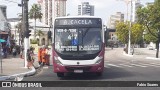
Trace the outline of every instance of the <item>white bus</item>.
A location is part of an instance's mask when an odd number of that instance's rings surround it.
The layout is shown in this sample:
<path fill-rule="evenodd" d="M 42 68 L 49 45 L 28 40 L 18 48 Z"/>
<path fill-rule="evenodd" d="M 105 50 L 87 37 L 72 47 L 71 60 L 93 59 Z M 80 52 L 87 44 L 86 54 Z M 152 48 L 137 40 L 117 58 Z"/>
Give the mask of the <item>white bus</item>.
<path fill-rule="evenodd" d="M 104 54 L 105 50 L 104 35 L 104 31 L 102 27 L 102 22 L 101 18 L 91 16 L 87 17 L 83 16 L 79 16 L 75 17 L 62 17 L 56 18 L 54 22 L 53 35 L 53 44 L 52 48 L 53 48 L 52 52 L 53 58 L 53 68 L 58 77 L 63 77 L 64 75 L 64 73 L 80 73 L 91 72 L 95 73 L 100 76 L 101 75 L 102 75 L 104 67 Z"/>

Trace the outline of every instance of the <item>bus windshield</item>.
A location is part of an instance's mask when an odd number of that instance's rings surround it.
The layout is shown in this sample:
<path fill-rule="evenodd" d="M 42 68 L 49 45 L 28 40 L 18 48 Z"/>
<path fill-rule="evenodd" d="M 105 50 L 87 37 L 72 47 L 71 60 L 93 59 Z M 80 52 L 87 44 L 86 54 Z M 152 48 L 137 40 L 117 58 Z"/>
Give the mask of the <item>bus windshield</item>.
<path fill-rule="evenodd" d="M 74 57 L 78 56 L 91 55 L 98 53 L 101 49 L 102 45 L 101 28 L 66 28 L 62 27 L 64 28 L 55 28 L 55 49 L 59 54 L 63 54 L 63 56 L 65 55 L 76 56 Z"/>

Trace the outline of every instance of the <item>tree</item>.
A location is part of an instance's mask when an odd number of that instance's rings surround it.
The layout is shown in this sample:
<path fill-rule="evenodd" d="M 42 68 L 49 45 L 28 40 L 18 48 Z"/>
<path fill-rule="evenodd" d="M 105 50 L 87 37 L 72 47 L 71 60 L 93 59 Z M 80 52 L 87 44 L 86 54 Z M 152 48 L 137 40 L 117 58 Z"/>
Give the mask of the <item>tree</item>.
<path fill-rule="evenodd" d="M 22 22 L 20 22 L 14 27 L 18 29 L 19 37 L 19 46 L 20 44 L 20 40 L 22 45 L 23 40 L 23 34 L 24 32 L 22 28 Z"/>
<path fill-rule="evenodd" d="M 116 25 L 116 33 L 119 40 L 125 44 L 127 44 L 129 39 L 129 28 L 130 30 L 129 26 L 129 22 L 118 22 Z M 138 42 L 142 40 L 143 30 L 144 30 L 142 26 L 143 25 L 137 24 L 139 23 L 134 23 L 133 25 L 132 23 L 131 32 L 131 43 L 133 46 L 133 51 L 134 51 L 134 45 L 137 44 L 138 44 Z M 129 51 L 127 49 L 124 51 Z M 134 52 L 132 52 L 133 55 Z"/>
<path fill-rule="evenodd" d="M 45 35 L 41 30 L 37 30 L 39 31 L 36 31 L 35 36 L 40 36 L 38 37 Z M 38 44 L 39 46 L 39 42 L 38 40 Z"/>
<path fill-rule="evenodd" d="M 118 22 L 116 25 L 116 33 L 118 38 L 122 43 L 127 44 L 128 40 L 129 30 L 128 32 L 129 28 L 129 24 L 127 23 L 122 22 Z"/>
<path fill-rule="evenodd" d="M 148 7 L 140 7 L 137 11 L 138 22 L 143 25 L 143 27 L 147 30 L 148 34 L 147 34 L 145 39 L 148 40 L 152 41 L 156 43 L 156 47 L 157 51 L 156 54 L 156 58 L 160 57 L 159 56 L 159 51 L 160 35 L 160 18 L 159 20 L 160 12 L 160 0 L 155 0 L 155 2 L 151 5 L 146 6 Z"/>
<path fill-rule="evenodd" d="M 35 21 L 35 28 L 34 35 L 36 38 L 35 32 L 36 34 L 36 21 L 37 19 L 41 20 L 42 16 L 41 9 L 40 5 L 36 4 L 33 4 L 31 10 L 30 8 L 29 17 L 30 19 L 34 19 Z"/>
<path fill-rule="evenodd" d="M 137 45 L 139 41 L 140 42 L 142 40 L 143 32 L 144 31 L 143 26 L 137 23 L 136 23 L 132 25 L 131 30 L 131 43 L 135 45 L 136 43 Z"/>
<path fill-rule="evenodd" d="M 44 35 L 43 31 L 42 30 L 38 30 L 38 32 L 37 30 L 35 36 L 39 36 L 39 37 Z"/>

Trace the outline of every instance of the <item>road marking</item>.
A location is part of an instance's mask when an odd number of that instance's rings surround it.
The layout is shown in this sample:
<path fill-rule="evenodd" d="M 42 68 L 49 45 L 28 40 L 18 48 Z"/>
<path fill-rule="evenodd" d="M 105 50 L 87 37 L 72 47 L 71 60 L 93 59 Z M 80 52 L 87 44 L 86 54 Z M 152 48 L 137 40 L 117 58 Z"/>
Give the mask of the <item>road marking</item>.
<path fill-rule="evenodd" d="M 146 66 L 135 64 L 132 63 L 131 65 L 141 67 L 148 67 Z"/>
<path fill-rule="evenodd" d="M 160 58 L 150 57 L 146 57 L 146 59 L 153 60 L 155 60 L 160 61 Z"/>
<path fill-rule="evenodd" d="M 129 67 L 134 67 L 129 65 L 124 64 L 120 64 L 118 65 Z"/>
<path fill-rule="evenodd" d="M 122 66 L 118 66 L 113 64 L 107 64 L 107 65 L 116 67 L 120 67 Z"/>
<path fill-rule="evenodd" d="M 150 66 L 156 67 L 160 67 L 160 64 L 152 63 L 150 63 Z"/>
<path fill-rule="evenodd" d="M 149 66 L 158 67 L 155 65 L 151 64 L 142 63 L 140 64 L 144 66 L 148 66 L 151 67 Z"/>
<path fill-rule="evenodd" d="M 141 63 L 140 65 L 144 66 L 148 66 L 151 67 L 149 66 L 156 67 L 160 67 L 159 65 L 160 65 L 159 63 L 158 65 L 155 63 Z"/>
<path fill-rule="evenodd" d="M 154 65 L 160 66 L 160 63 L 150 63 Z"/>

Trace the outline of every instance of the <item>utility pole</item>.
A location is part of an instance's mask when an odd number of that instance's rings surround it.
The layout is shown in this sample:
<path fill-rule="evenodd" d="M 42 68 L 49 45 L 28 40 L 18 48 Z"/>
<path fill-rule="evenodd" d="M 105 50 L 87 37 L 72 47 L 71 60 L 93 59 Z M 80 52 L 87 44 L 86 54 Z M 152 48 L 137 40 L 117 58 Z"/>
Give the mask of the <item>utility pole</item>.
<path fill-rule="evenodd" d="M 128 55 L 130 55 L 131 41 L 131 33 L 132 21 L 132 17 L 133 9 L 133 5 L 132 0 L 122 0 L 120 1 L 125 1 L 127 5 L 127 21 L 128 19 L 128 4 L 131 3 L 131 8 L 130 21 L 129 32 L 129 34 L 128 39 L 129 37 L 128 44 Z M 136 1 L 137 0 L 135 0 L 135 1 Z"/>
<path fill-rule="evenodd" d="M 18 6 L 22 8 L 22 17 L 20 17 L 21 19 L 21 30 L 24 31 L 23 28 L 24 30 L 24 21 L 23 23 L 24 19 L 24 0 L 21 0 L 21 4 L 18 4 Z M 19 45 L 22 45 L 22 41 L 24 38 L 23 36 L 22 38 L 23 32 L 20 32 L 19 35 Z"/>
<path fill-rule="evenodd" d="M 130 18 L 130 22 L 129 35 L 128 48 L 128 53 L 130 56 L 131 43 L 131 33 L 132 21 L 132 17 L 133 9 L 133 5 L 132 0 L 130 1 L 131 3 L 131 11 Z"/>
<path fill-rule="evenodd" d="M 30 0 L 24 0 L 22 1 L 24 4 L 24 5 L 23 9 L 24 7 L 23 11 L 24 9 L 23 13 L 24 11 L 23 16 L 23 21 L 24 25 L 23 23 L 24 27 L 23 25 L 24 29 L 24 33 L 25 31 L 24 36 L 24 55 L 25 53 L 24 57 L 25 61 L 24 67 L 27 68 L 27 49 L 29 49 L 29 38 L 27 33 L 29 30 L 28 16 L 28 1 Z"/>
<path fill-rule="evenodd" d="M 3 73 L 3 69 L 2 62 L 2 50 L 1 52 L 2 46 L 0 41 L 0 56 L 1 68 L 1 75 Z M 0 37 L 1 39 L 1 35 L 0 33 Z M 1 29 L 0 31 L 1 33 Z"/>

